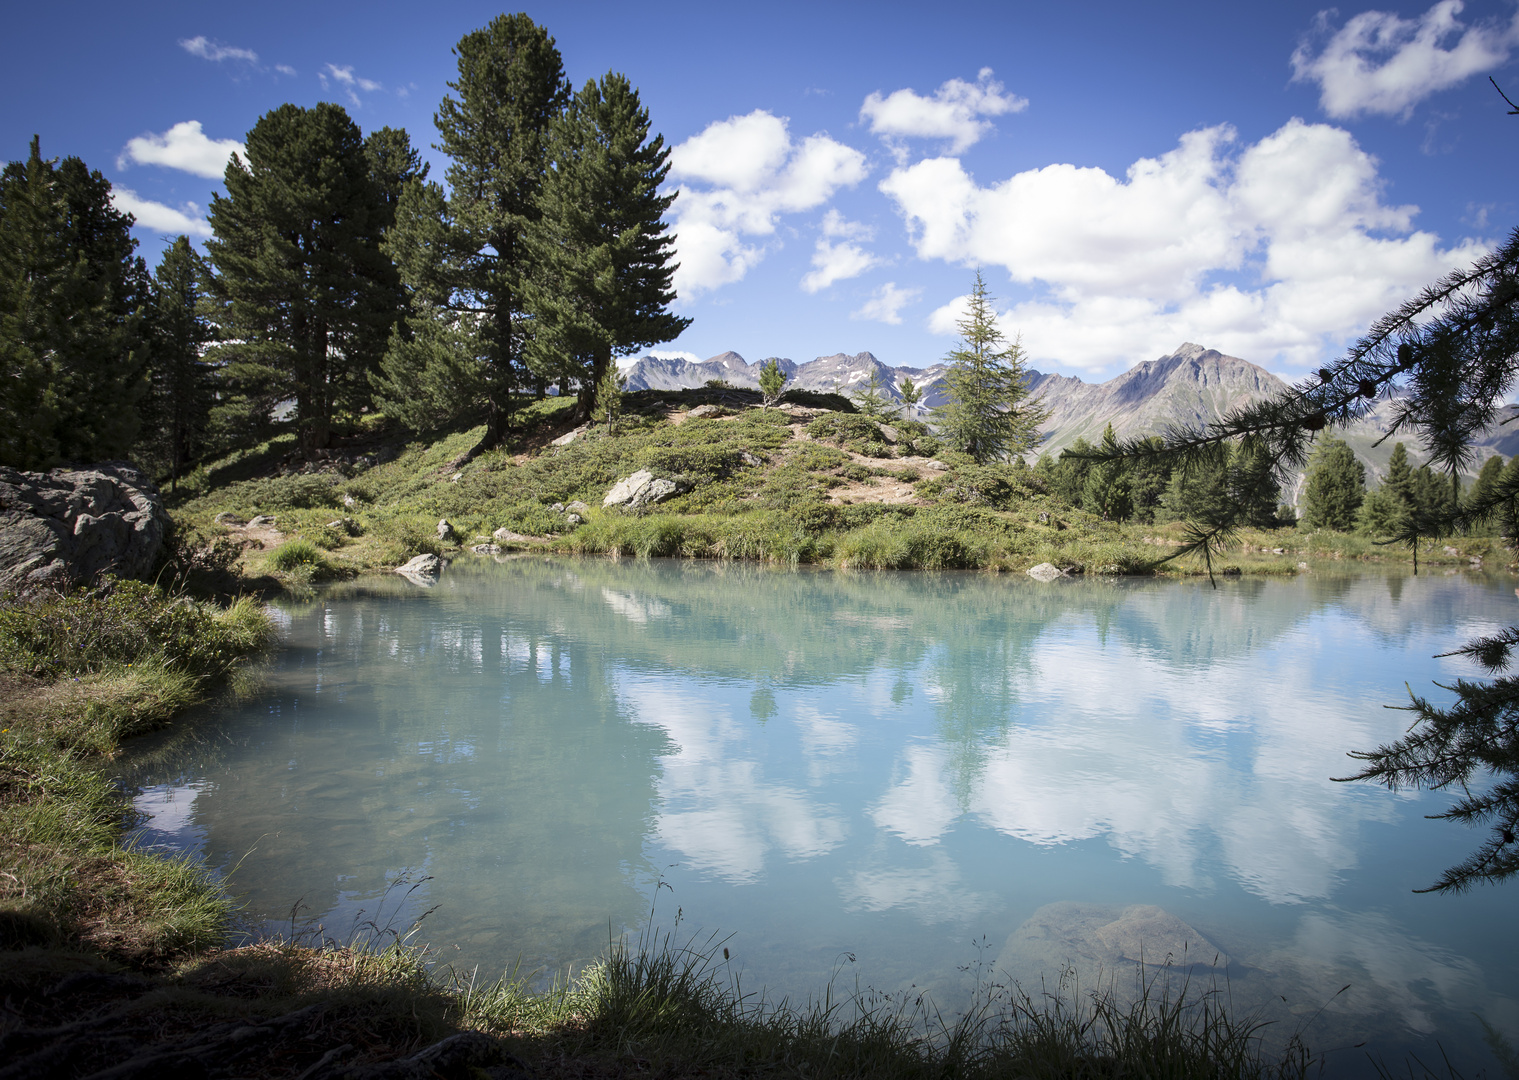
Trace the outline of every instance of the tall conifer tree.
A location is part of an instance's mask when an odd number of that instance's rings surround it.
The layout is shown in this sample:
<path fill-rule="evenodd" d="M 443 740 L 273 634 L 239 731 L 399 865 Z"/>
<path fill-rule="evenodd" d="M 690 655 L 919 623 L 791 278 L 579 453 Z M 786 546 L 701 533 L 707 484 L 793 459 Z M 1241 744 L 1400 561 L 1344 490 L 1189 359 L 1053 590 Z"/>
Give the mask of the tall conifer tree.
<path fill-rule="evenodd" d="M 437 315 L 451 324 L 451 329 L 434 328 L 438 333 L 470 336 L 469 359 L 481 366 L 478 383 L 484 395 L 487 430 L 480 450 L 497 444 L 504 433 L 513 407 L 513 395 L 530 382 L 524 356 L 527 340 L 525 280 L 532 273 L 526 233 L 539 219 L 538 198 L 548 159 L 549 127 L 569 100 L 569 88 L 553 38 L 524 13 L 497 16 L 487 27 L 467 34 L 457 43 L 458 79 L 448 84 L 458 97 L 445 97 L 434 119 L 441 137 L 438 147 L 452 159 L 445 176 L 451 191 L 448 206 L 449 248 L 453 258 L 446 305 Z"/>
<path fill-rule="evenodd" d="M 983 277 L 978 269 L 966 315 L 957 323 L 961 336 L 960 346 L 948 354 L 949 368 L 944 377 L 946 402 L 933 412 L 942 434 L 952 445 L 971 454 L 979 462 L 1003 459 L 1034 449 L 1039 439 L 1038 427 L 1050 415 L 1039 400 L 1029 400 L 1028 376 L 1019 342 L 1008 343 L 997 326 Z"/>
<path fill-rule="evenodd" d="M 142 404 L 143 433 L 138 446 L 153 467 L 167 471 L 174 486 L 182 471 L 202 447 L 215 394 L 215 369 L 202 355 L 214 334 L 202 310 L 205 268 L 186 236 L 180 236 L 166 249 L 154 276 L 145 324 L 148 367 L 148 388 Z"/>
<path fill-rule="evenodd" d="M 524 285 L 535 320 L 534 364 L 545 377 L 569 376 L 580 381 L 582 410 L 589 410 L 614 358 L 677 337 L 691 322 L 666 310 L 673 299 L 672 243 L 662 218 L 676 197 L 657 191 L 668 173 L 668 151 L 660 134 L 650 138 L 650 120 L 636 90 L 622 74 L 609 73 L 598 80 L 589 80 L 555 121 L 551 132 L 551 166 L 544 178 L 540 219 L 530 233 L 535 272 Z"/>
<path fill-rule="evenodd" d="M 136 405 L 142 390 L 140 311 L 147 275 L 129 231 L 134 220 L 111 205 L 109 182 L 72 156 L 59 163 L 41 158 L 40 140 L 33 137 L 27 162 L 11 162 L 0 175 L 0 464 L 29 469 L 45 468 L 67 461 L 94 461 L 127 455 L 140 425 Z"/>
<path fill-rule="evenodd" d="M 216 348 L 230 373 L 263 409 L 279 396 L 294 396 L 303 450 L 317 450 L 329 445 L 333 420 L 340 407 L 354 405 L 354 389 L 380 349 L 397 314 L 394 269 L 380 247 L 389 214 L 358 128 L 339 105 L 324 102 L 308 110 L 289 103 L 264 115 L 247 135 L 247 164 L 234 157 L 225 174 L 227 196 L 214 195 L 209 217 L 215 236 L 206 246 L 214 271 L 209 290 L 218 305 L 216 320 L 228 342 Z"/>

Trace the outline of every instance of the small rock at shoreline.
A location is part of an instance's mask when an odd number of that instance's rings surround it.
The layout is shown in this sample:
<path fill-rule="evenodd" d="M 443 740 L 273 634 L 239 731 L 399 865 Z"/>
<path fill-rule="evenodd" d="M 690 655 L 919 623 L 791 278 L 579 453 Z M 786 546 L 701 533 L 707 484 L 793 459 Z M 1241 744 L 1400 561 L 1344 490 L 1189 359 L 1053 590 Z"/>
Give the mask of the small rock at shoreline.
<path fill-rule="evenodd" d="M 1032 577 L 1042 582 L 1048 582 L 1064 576 L 1062 571 L 1051 563 L 1045 562 L 1030 568 L 1027 572 L 1028 576 Z"/>
<path fill-rule="evenodd" d="M 436 584 L 448 561 L 428 552 L 416 556 L 400 567 L 396 568 L 394 572 L 423 587 L 430 587 Z"/>

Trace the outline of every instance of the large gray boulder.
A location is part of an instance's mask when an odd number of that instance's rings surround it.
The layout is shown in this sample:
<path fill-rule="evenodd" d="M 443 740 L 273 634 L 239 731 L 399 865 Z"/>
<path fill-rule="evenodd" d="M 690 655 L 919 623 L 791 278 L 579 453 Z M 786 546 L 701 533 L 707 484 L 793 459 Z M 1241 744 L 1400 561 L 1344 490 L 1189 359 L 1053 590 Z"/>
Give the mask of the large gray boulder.
<path fill-rule="evenodd" d="M 640 470 L 617 482 L 604 499 L 603 508 L 620 507 L 626 509 L 638 509 L 644 506 L 658 503 L 690 489 L 686 482 L 654 477 L 649 470 Z"/>
<path fill-rule="evenodd" d="M 161 552 L 170 521 L 157 488 L 145 473 L 126 462 L 110 462 L 77 469 L 57 469 L 41 474 L 0 467 L 0 588 L 24 591 L 90 581 L 105 571 L 124 577 L 144 578 L 152 572 Z"/>

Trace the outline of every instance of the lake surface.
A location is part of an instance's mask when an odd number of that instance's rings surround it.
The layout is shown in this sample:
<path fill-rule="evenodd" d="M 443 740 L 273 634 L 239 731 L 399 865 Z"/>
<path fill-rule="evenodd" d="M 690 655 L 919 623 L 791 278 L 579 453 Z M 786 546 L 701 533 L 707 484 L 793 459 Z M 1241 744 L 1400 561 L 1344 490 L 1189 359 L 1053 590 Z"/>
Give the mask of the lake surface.
<path fill-rule="evenodd" d="M 724 932 L 745 986 L 804 998 L 836 975 L 841 988 L 927 989 L 946 1011 L 962 1004 L 988 969 L 1033 991 L 1075 963 L 1086 986 L 1106 977 L 1132 984 L 1135 960 L 1197 964 L 1193 981 L 1226 977 L 1236 1006 L 1261 1009 L 1353 1074 L 1365 1064 L 1363 1041 L 1395 1061 L 1409 1048 L 1493 1069 L 1473 1014 L 1519 1040 L 1519 952 L 1513 932 L 1516 884 L 1455 897 L 1412 894 L 1474 846 L 1480 834 L 1422 817 L 1448 805 L 1447 797 L 1332 782 L 1355 767 L 1345 754 L 1397 738 L 1410 717 L 1387 708 L 1474 670 L 1440 653 L 1519 619 L 1512 578 L 1308 573 L 1289 580 L 1061 580 L 1046 586 L 1017 575 L 788 572 L 735 564 L 524 559 L 456 563 L 430 591 L 393 577 L 346 584 L 284 611 L 284 643 L 254 698 L 206 710 L 200 724 L 141 743 L 122 769 L 148 816 L 141 841 L 196 851 L 229 878 L 254 922 L 276 930 L 314 918 L 340 939 L 371 920 L 399 930 L 430 908 L 421 933 L 445 962 L 486 972 L 576 969 L 649 921 Z"/>

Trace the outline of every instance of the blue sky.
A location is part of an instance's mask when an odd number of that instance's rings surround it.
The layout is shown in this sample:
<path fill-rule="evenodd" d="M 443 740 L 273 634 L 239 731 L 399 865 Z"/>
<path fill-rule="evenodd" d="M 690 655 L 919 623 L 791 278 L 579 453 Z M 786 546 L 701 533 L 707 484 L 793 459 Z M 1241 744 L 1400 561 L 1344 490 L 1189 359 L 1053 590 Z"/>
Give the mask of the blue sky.
<path fill-rule="evenodd" d="M 529 4 L 527 12 L 554 34 L 573 83 L 616 69 L 629 75 L 673 151 L 681 313 L 695 320 L 683 337 L 658 349 L 702 358 L 733 348 L 752 360 L 870 350 L 888 364 L 926 366 L 954 347 L 954 318 L 980 265 L 1008 336 L 1019 335 L 1034 367 L 1098 380 L 1192 339 L 1294 377 L 1332 357 L 1374 318 L 1447 269 L 1466 263 L 1518 225 L 1519 123 L 1486 80 L 1491 74 L 1519 101 L 1519 14 L 1514 3 L 1445 1 L 1323 11 L 1318 5 L 958 3 L 946 11 L 919 4 Z M 432 116 L 455 69 L 451 45 L 500 11 L 478 5 L 272 3 L 34 6 L 13 15 L 0 87 L 3 158 L 21 159 L 34 132 L 48 155 L 77 155 L 110 178 L 151 263 L 174 233 L 199 229 L 226 156 L 263 113 L 285 102 L 340 101 L 363 128 L 405 126 L 443 177 Z"/>

